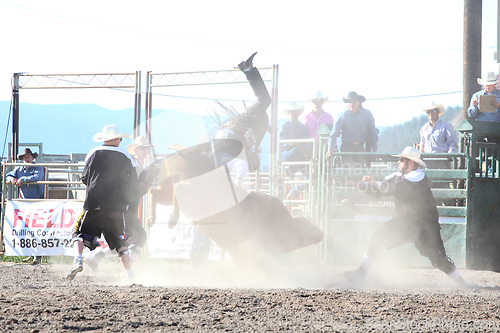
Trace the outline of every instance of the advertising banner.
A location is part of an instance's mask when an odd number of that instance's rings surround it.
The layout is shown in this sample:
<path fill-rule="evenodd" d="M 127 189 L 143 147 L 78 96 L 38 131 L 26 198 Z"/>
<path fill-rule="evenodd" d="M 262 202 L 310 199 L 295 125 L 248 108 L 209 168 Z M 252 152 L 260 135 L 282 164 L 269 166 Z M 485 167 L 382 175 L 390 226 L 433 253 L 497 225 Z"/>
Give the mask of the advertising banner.
<path fill-rule="evenodd" d="M 37 256 L 74 255 L 74 251 L 72 250 L 71 237 L 74 225 L 78 216 L 83 209 L 83 202 L 71 201 L 51 201 L 29 202 L 16 201 L 8 200 L 5 208 L 4 235 L 5 255 L 10 256 Z"/>

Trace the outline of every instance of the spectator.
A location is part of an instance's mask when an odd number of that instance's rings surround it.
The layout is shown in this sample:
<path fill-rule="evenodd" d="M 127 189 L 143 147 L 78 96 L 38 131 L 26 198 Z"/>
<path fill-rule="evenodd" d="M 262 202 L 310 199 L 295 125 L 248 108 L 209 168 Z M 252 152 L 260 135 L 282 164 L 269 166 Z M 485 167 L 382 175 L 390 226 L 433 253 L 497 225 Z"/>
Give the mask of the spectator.
<path fill-rule="evenodd" d="M 399 171 L 386 177 L 384 182 L 378 183 L 370 176 L 364 176 L 362 180 L 367 188 L 367 193 L 371 196 L 378 198 L 385 196 L 394 196 L 397 216 L 383 224 L 373 235 L 361 265 L 357 270 L 345 272 L 345 278 L 352 283 L 359 283 L 364 281 L 367 273 L 383 247 L 389 250 L 407 243 L 413 243 L 422 256 L 428 257 L 432 265 L 445 273 L 456 283 L 460 285 L 467 285 L 464 281 L 453 262 L 446 254 L 443 242 L 440 233 L 439 217 L 430 188 L 428 179 L 424 172 L 418 168 L 422 165 L 425 169 L 426 165 L 420 158 L 420 152 L 413 147 L 406 147 L 400 155 L 393 155 L 400 158 L 398 163 Z"/>
<path fill-rule="evenodd" d="M 336 119 L 330 135 L 328 152 L 325 156 L 328 158 L 335 149 L 337 138 L 341 138 L 340 152 L 366 152 L 365 144 L 369 141 L 372 151 L 377 152 L 378 131 L 375 127 L 374 119 L 372 113 L 368 110 L 363 108 L 362 103 L 367 99 L 353 91 L 350 91 L 347 98 L 343 98 L 343 102 L 347 103 L 348 109 L 340 113 Z M 363 167 L 363 156 L 343 156 L 342 161 L 344 167 Z"/>
<path fill-rule="evenodd" d="M 309 138 L 309 131 L 307 127 L 298 121 L 299 116 L 304 112 L 304 106 L 299 106 L 294 101 L 284 112 L 288 115 L 290 119 L 281 125 L 278 130 L 278 136 L 280 140 L 307 139 Z M 284 162 L 297 162 L 306 161 L 311 158 L 311 148 L 309 144 L 299 143 L 286 143 L 281 146 L 281 157 Z M 298 170 L 299 170 L 307 181 L 308 177 L 307 166 L 289 165 L 286 171 L 288 176 L 293 178 Z M 292 200 L 296 200 L 300 199 L 300 192 L 304 190 L 304 184 L 300 184 L 299 186 L 292 189 L 288 195 L 287 199 Z"/>
<path fill-rule="evenodd" d="M 19 186 L 19 196 L 23 199 L 40 199 L 44 198 L 44 185 L 40 184 L 30 184 L 30 183 L 44 180 L 44 171 L 42 167 L 36 166 L 19 166 L 6 174 L 6 181 L 11 183 L 14 185 Z M 35 164 L 34 159 L 38 158 L 38 153 L 33 153 L 29 148 L 25 148 L 22 154 L 18 155 L 17 159 L 22 161 L 27 164 Z"/>
<path fill-rule="evenodd" d="M 449 123 L 438 118 L 443 115 L 445 111 L 444 106 L 432 103 L 431 107 L 424 110 L 427 114 L 429 120 L 430 121 L 423 125 L 420 131 L 420 151 L 424 153 L 458 153 L 458 139 L 453 126 Z M 451 161 L 444 159 L 429 159 L 426 162 L 428 168 L 435 169 L 451 169 Z M 433 182 L 432 187 L 435 188 L 450 188 L 450 182 Z M 436 205 L 454 205 L 454 199 L 443 200 L 436 199 Z"/>
<path fill-rule="evenodd" d="M 19 187 L 19 196 L 23 199 L 44 199 L 44 185 L 40 184 L 29 184 L 33 182 L 43 181 L 45 176 L 43 167 L 35 166 L 18 166 L 18 167 L 6 174 L 6 182 L 10 182 L 14 185 Z M 22 161 L 27 164 L 35 164 L 34 159 L 38 158 L 38 153 L 34 153 L 28 148 L 24 148 L 22 154 L 18 155 L 17 159 Z M 33 259 L 33 264 L 37 264 L 41 262 L 41 256 L 35 256 Z M 29 257 L 25 261 L 31 260 Z"/>
<path fill-rule="evenodd" d="M 278 136 L 280 140 L 307 139 L 309 138 L 309 132 L 306 126 L 298 121 L 299 116 L 304 112 L 304 106 L 299 107 L 296 102 L 290 104 L 288 108 L 284 112 L 288 115 L 290 119 L 281 125 L 278 130 Z M 311 158 L 310 145 L 302 143 L 287 143 L 281 146 L 281 157 L 283 161 L 290 162 L 305 161 Z M 307 178 L 307 174 L 305 168 L 291 165 L 288 169 L 289 174 L 293 175 L 300 170 Z"/>
<path fill-rule="evenodd" d="M 324 97 L 321 91 L 316 92 L 316 96 L 308 99 L 313 105 L 313 109 L 303 117 L 302 122 L 305 124 L 309 131 L 309 138 L 319 138 L 318 130 L 322 124 L 326 124 L 332 126 L 334 119 L 330 114 L 323 110 L 323 106 L 328 100 L 328 96 Z"/>
<path fill-rule="evenodd" d="M 424 109 L 427 114 L 429 120 L 430 121 L 423 125 L 420 131 L 420 151 L 424 153 L 458 153 L 458 139 L 455 130 L 451 124 L 440 119 L 440 116 L 444 115 L 445 109 L 443 105 L 437 105 L 433 102 L 430 108 Z"/>
<path fill-rule="evenodd" d="M 485 79 L 478 78 L 477 80 L 478 84 L 483 86 L 483 89 L 473 94 L 470 105 L 467 111 L 469 118 L 479 121 L 500 122 L 500 114 L 499 110 L 500 106 L 500 91 L 495 87 L 498 81 L 495 74 L 492 72 L 490 72 Z M 481 95 L 495 95 L 496 97 L 494 101 L 491 101 L 491 106 L 495 108 L 495 112 L 481 112 L 479 102 Z"/>
<path fill-rule="evenodd" d="M 82 182 L 87 186 L 83 212 L 77 219 L 73 235 L 74 246 L 77 251 L 73 265 L 66 275 L 66 279 L 73 280 L 77 273 L 83 271 L 82 254 L 85 245 L 92 251 L 98 246 L 98 240 L 103 233 L 110 250 L 116 250 L 119 256 L 127 278 L 132 278 L 128 246 L 128 237 L 124 231 L 124 214 L 131 201 L 130 194 L 134 192 L 139 184 L 135 169 L 136 163 L 128 152 L 118 147 L 123 138 L 129 138 L 130 134 L 120 133 L 117 125 L 105 125 L 102 132 L 95 134 L 93 140 L 97 142 L 104 142 L 103 146 L 94 148 L 87 154 L 82 175 Z"/>

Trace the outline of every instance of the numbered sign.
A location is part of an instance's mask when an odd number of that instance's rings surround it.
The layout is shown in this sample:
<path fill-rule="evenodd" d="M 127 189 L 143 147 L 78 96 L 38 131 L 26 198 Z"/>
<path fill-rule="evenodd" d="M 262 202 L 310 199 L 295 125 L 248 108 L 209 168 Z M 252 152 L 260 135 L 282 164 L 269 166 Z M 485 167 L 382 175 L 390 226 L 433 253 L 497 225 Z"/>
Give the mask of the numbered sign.
<path fill-rule="evenodd" d="M 8 201 L 6 205 L 4 228 L 4 234 L 5 254 L 8 256 L 32 256 L 75 255 L 72 249 L 71 237 L 76 220 L 78 216 L 83 209 L 83 202 L 49 201 L 33 202 Z"/>

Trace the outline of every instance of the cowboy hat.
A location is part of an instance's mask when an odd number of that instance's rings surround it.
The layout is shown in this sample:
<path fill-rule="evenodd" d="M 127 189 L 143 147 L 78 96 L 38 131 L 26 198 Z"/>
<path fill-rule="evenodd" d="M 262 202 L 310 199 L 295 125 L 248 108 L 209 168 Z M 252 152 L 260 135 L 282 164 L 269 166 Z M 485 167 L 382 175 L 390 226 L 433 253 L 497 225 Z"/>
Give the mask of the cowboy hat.
<path fill-rule="evenodd" d="M 492 85 L 497 83 L 498 81 L 496 76 L 494 72 L 489 72 L 486 78 L 480 79 L 482 78 L 477 78 L 477 83 L 480 85 Z"/>
<path fill-rule="evenodd" d="M 351 91 L 350 93 L 349 91 L 347 98 L 343 98 L 343 101 L 346 103 L 350 102 L 349 101 L 354 99 L 359 101 L 362 103 L 366 101 L 366 99 L 364 96 L 360 95 L 358 95 L 355 91 Z"/>
<path fill-rule="evenodd" d="M 324 97 L 321 91 L 317 91 L 316 94 L 316 96 L 311 98 L 308 98 L 308 102 L 309 100 L 312 104 L 314 100 L 322 99 L 324 105 L 328 100 L 328 96 L 326 96 Z"/>
<path fill-rule="evenodd" d="M 131 154 L 135 155 L 135 149 L 138 147 L 150 147 L 155 146 L 150 144 L 149 144 L 146 137 L 142 136 L 139 136 L 134 139 L 133 143 L 128 145 L 126 150 Z"/>
<path fill-rule="evenodd" d="M 102 132 L 96 133 L 93 137 L 93 141 L 98 142 L 100 142 L 112 140 L 118 138 L 130 138 L 130 135 L 125 133 L 120 133 L 119 129 L 117 125 L 112 124 L 110 125 L 105 125 L 103 128 Z"/>
<path fill-rule="evenodd" d="M 34 153 L 29 149 L 31 148 L 24 148 L 22 154 L 18 154 L 17 157 L 18 160 L 22 160 L 24 155 L 28 154 L 32 155 L 33 158 L 37 158 L 38 157 L 38 153 Z"/>
<path fill-rule="evenodd" d="M 288 108 L 284 110 L 284 113 L 288 115 L 290 111 L 299 111 L 301 115 L 304 111 L 304 106 L 299 106 L 296 102 L 292 102 L 288 107 Z"/>
<path fill-rule="evenodd" d="M 437 110 L 439 112 L 439 116 L 443 115 L 445 111 L 445 110 L 444 106 L 440 104 L 438 106 L 436 103 L 432 102 L 431 107 L 423 110 L 425 112 L 433 110 Z"/>
<path fill-rule="evenodd" d="M 400 157 L 406 158 L 412 160 L 417 163 L 421 166 L 425 168 L 427 168 L 426 164 L 420 159 L 421 153 L 416 149 L 412 147 L 408 146 L 407 146 L 400 155 L 391 155 L 394 157 Z"/>

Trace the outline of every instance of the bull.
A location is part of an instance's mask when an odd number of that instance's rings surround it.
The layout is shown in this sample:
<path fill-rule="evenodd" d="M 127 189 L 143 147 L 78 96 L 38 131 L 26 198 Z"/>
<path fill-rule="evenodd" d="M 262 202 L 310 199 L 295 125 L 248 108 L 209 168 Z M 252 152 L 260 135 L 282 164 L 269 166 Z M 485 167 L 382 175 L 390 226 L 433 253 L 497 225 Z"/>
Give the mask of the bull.
<path fill-rule="evenodd" d="M 310 221 L 302 217 L 292 217 L 288 210 L 280 200 L 271 196 L 253 192 L 249 193 L 231 182 L 228 162 L 235 158 L 244 158 L 244 152 L 241 142 L 233 140 L 214 140 L 189 148 L 177 145 L 168 147 L 177 151 L 164 159 L 160 172 L 157 188 L 150 188 L 151 197 L 147 224 L 152 227 L 156 219 L 156 204 L 173 205 L 174 209 L 169 224 L 170 229 L 176 225 L 181 211 L 199 231 L 209 237 L 220 247 L 228 252 L 234 260 L 249 256 L 277 256 L 300 248 L 319 243 L 323 237 L 323 233 Z"/>

